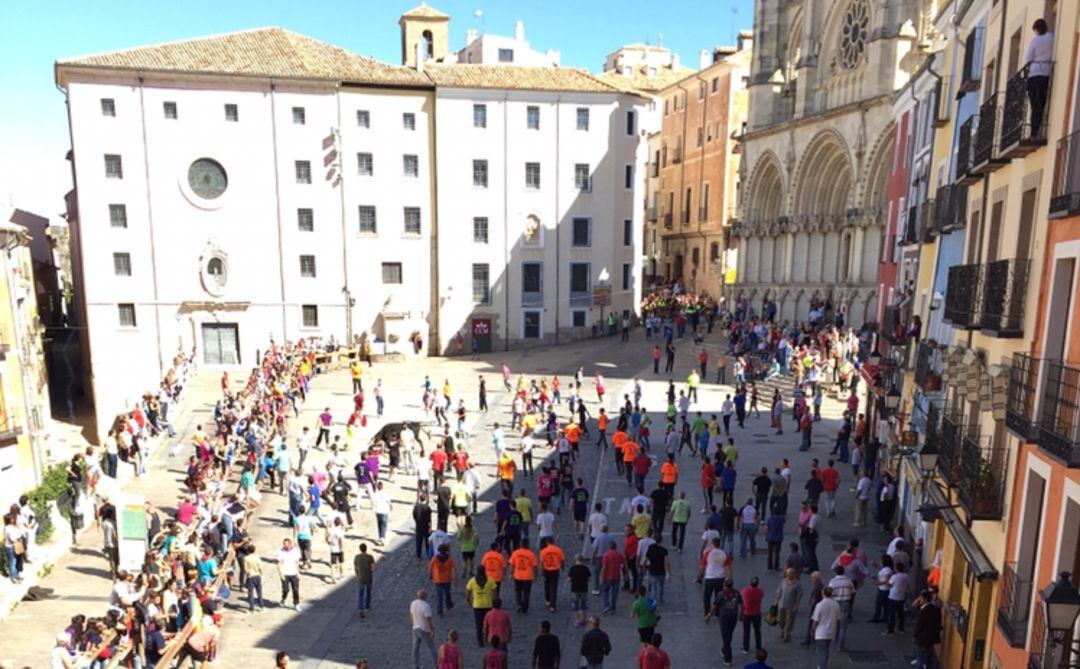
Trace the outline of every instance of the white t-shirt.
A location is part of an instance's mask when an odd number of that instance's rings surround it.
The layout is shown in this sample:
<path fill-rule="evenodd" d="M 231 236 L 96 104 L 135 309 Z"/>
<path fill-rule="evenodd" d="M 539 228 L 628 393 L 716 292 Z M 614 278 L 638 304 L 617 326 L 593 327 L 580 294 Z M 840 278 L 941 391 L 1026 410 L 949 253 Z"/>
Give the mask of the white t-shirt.
<path fill-rule="evenodd" d="M 643 495 L 637 495 L 630 500 L 631 508 L 635 513 L 640 504 L 647 512 L 650 507 L 650 498 Z"/>
<path fill-rule="evenodd" d="M 720 536 L 719 532 L 715 529 L 709 529 L 702 533 L 702 540 L 706 547 L 711 546 L 713 539 Z"/>
<path fill-rule="evenodd" d="M 430 474 L 432 470 L 432 464 L 430 460 L 426 458 L 421 458 L 415 463 L 416 467 L 417 477 L 419 481 L 428 481 L 430 478 Z"/>
<path fill-rule="evenodd" d="M 727 555 L 724 550 L 717 548 L 711 548 L 706 552 L 704 579 L 721 579 L 726 578 L 726 569 Z"/>
<path fill-rule="evenodd" d="M 640 538 L 638 545 L 636 554 L 639 570 L 649 547 L 656 543 L 655 540 L 650 537 Z"/>
<path fill-rule="evenodd" d="M 898 545 L 903 541 L 903 538 L 898 536 L 893 538 L 890 542 L 886 550 L 886 556 L 893 557 L 898 549 Z"/>
<path fill-rule="evenodd" d="M 907 595 L 909 580 L 909 576 L 905 573 L 898 572 L 893 574 L 888 580 L 889 588 L 889 599 L 893 601 L 904 601 Z"/>
<path fill-rule="evenodd" d="M 894 573 L 892 569 L 888 567 L 883 567 L 877 572 L 876 579 L 878 586 L 878 590 L 890 590 L 890 582 L 891 578 Z"/>
<path fill-rule="evenodd" d="M 431 626 L 432 612 L 431 606 L 425 600 L 415 599 L 410 605 L 410 614 L 412 622 L 412 628 L 431 633 L 433 631 Z"/>
<path fill-rule="evenodd" d="M 856 496 L 861 501 L 867 501 L 870 496 L 872 482 L 869 478 L 864 476 L 865 477 L 860 478 L 856 486 Z"/>
<path fill-rule="evenodd" d="M 733 403 L 730 399 L 723 401 L 722 408 L 722 414 L 725 416 L 731 416 L 734 410 L 733 407 Z"/>
<path fill-rule="evenodd" d="M 345 531 L 344 527 L 338 526 L 334 526 L 327 530 L 327 539 L 331 553 L 343 553 L 343 543 L 345 535 Z"/>
<path fill-rule="evenodd" d="M 554 536 L 555 515 L 549 511 L 546 511 L 539 514 L 536 519 L 536 523 L 539 528 L 539 537 L 550 537 Z"/>
<path fill-rule="evenodd" d="M 279 549 L 277 556 L 278 563 L 281 575 L 286 576 L 299 576 L 299 565 L 301 558 L 301 551 L 294 547 L 291 550 Z"/>
<path fill-rule="evenodd" d="M 835 638 L 840 617 L 840 609 L 838 603 L 830 598 L 823 598 L 815 607 L 812 616 L 812 620 L 817 622 L 814 634 L 815 640 L 831 640 Z"/>
<path fill-rule="evenodd" d="M 753 505 L 747 504 L 740 511 L 742 523 L 752 525 L 756 523 L 757 519 L 757 510 Z"/>
<path fill-rule="evenodd" d="M 521 437 L 521 452 L 524 454 L 530 454 L 532 451 L 534 443 L 533 438 L 530 433 Z"/>
<path fill-rule="evenodd" d="M 437 553 L 440 546 L 444 544 L 449 545 L 451 540 L 449 534 L 441 530 L 437 529 L 429 534 L 429 539 L 433 552 Z"/>
<path fill-rule="evenodd" d="M 602 512 L 595 511 L 588 517 L 588 525 L 591 537 L 594 539 L 600 535 L 604 526 L 608 524 L 606 516 Z"/>
<path fill-rule="evenodd" d="M 377 490 L 373 495 L 372 499 L 373 499 L 374 512 L 377 514 L 389 514 L 391 509 L 391 499 L 389 493 L 384 490 Z"/>

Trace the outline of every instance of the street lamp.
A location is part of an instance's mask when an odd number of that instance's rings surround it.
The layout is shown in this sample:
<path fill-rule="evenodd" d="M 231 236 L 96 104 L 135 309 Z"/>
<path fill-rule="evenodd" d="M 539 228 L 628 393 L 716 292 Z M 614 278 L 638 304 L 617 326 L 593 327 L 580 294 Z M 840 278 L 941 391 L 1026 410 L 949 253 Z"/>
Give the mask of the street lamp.
<path fill-rule="evenodd" d="M 1052 640 L 1059 645 L 1068 646 L 1068 638 L 1073 629 L 1080 611 L 1080 591 L 1070 582 L 1070 572 L 1061 572 L 1057 581 L 1053 582 L 1039 593 L 1045 606 L 1047 625 Z"/>
<path fill-rule="evenodd" d="M 894 384 L 888 391 L 885 396 L 884 401 L 886 407 L 891 412 L 899 408 L 901 399 L 901 394 Z"/>
<path fill-rule="evenodd" d="M 940 449 L 937 445 L 935 440 L 927 440 L 924 444 L 921 450 L 918 452 L 919 464 L 923 474 L 927 479 L 931 478 L 936 468 L 940 453 Z"/>

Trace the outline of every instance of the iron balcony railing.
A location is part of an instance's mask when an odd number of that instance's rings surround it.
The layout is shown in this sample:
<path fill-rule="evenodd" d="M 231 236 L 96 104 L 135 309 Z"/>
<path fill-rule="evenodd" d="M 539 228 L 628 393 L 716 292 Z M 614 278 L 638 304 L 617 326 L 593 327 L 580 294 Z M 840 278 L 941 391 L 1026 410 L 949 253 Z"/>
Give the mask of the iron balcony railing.
<path fill-rule="evenodd" d="M 1036 410 L 1037 388 L 1041 364 L 1042 360 L 1023 353 L 1013 354 L 1008 380 L 1005 423 L 1007 428 L 1023 442 L 1037 442 L 1039 434 Z"/>
<path fill-rule="evenodd" d="M 956 485 L 959 501 L 967 510 L 970 517 L 975 520 L 1001 520 L 1004 508 L 1005 486 L 1009 452 L 1007 448 L 987 445 L 976 433 L 969 433 L 962 439 L 962 451 L 960 457 L 960 480 Z"/>
<path fill-rule="evenodd" d="M 936 228 L 934 224 L 935 204 L 935 199 L 927 199 L 919 206 L 918 223 L 918 230 L 917 230 L 919 242 L 924 243 L 932 242 L 936 232 Z"/>
<path fill-rule="evenodd" d="M 698 220 L 703 221 L 707 220 L 708 216 L 708 207 L 704 206 L 699 206 L 698 211 Z"/>
<path fill-rule="evenodd" d="M 940 432 L 938 468 L 940 474 L 950 487 L 957 485 L 961 476 L 960 467 L 963 435 L 962 416 L 957 412 L 946 412 L 942 417 Z"/>
<path fill-rule="evenodd" d="M 961 329 L 976 329 L 980 328 L 981 316 L 982 291 L 983 283 L 981 279 L 983 267 L 977 264 L 953 266 L 949 269 L 945 302 L 944 318 L 955 327 Z"/>
<path fill-rule="evenodd" d="M 983 288 L 981 328 L 984 332 L 1000 338 L 1014 338 L 1023 336 L 1024 305 L 1027 289 L 1030 261 L 1026 258 L 1014 258 L 995 261 L 987 264 L 983 270 Z"/>
<path fill-rule="evenodd" d="M 925 341 L 920 341 L 916 352 L 915 373 L 915 384 L 925 393 L 939 392 L 942 386 L 940 373 L 936 372 L 934 368 L 934 362 L 935 346 Z"/>
<path fill-rule="evenodd" d="M 1030 623 L 1031 630 L 1030 643 L 1027 649 L 1028 656 L 1027 669 L 1051 669 L 1050 655 L 1045 654 L 1047 635 L 1045 621 L 1044 606 L 1036 606 L 1033 610 Z"/>
<path fill-rule="evenodd" d="M 1022 157 L 1046 144 L 1046 136 L 1053 63 L 1040 61 L 1027 64 L 1009 79 L 1007 83 L 1001 119 L 1000 144 L 1002 158 Z"/>
<path fill-rule="evenodd" d="M 982 174 L 994 171 L 1007 161 L 1000 156 L 997 133 L 1000 124 L 1001 102 L 999 95 L 995 93 L 987 97 L 980 107 L 978 125 L 972 157 L 972 171 Z"/>
<path fill-rule="evenodd" d="M 1059 140 L 1057 147 L 1050 203 L 1050 217 L 1068 216 L 1080 213 L 1080 130 Z"/>
<path fill-rule="evenodd" d="M 1047 452 L 1063 460 L 1070 467 L 1080 467 L 1080 369 L 1059 361 L 1044 360 L 1043 365 L 1045 369 L 1039 411 L 1039 446 Z"/>
<path fill-rule="evenodd" d="M 998 602 L 997 623 L 1011 646 L 1015 648 L 1020 648 L 1026 645 L 1030 617 L 1032 598 L 1034 592 L 1032 578 L 1018 575 L 1017 562 L 1006 562 L 1001 573 L 1000 584 L 1001 589 Z"/>
<path fill-rule="evenodd" d="M 670 212 L 663 214 L 663 224 L 665 228 L 670 229 L 673 227 L 673 214 Z"/>
<path fill-rule="evenodd" d="M 934 226 L 939 234 L 946 233 L 956 229 L 961 229 L 966 225 L 967 186 L 949 184 L 938 188 L 936 194 L 934 210 Z"/>
<path fill-rule="evenodd" d="M 979 124 L 979 115 L 972 115 L 960 127 L 957 144 L 957 152 L 955 168 L 956 177 L 955 184 L 965 186 L 977 182 L 981 175 L 973 170 L 974 150 L 977 131 Z"/>
<path fill-rule="evenodd" d="M 906 326 L 903 308 L 899 305 L 885 306 L 882 327 L 880 333 L 881 338 L 890 344 L 899 346 L 904 344 L 906 337 Z"/>
<path fill-rule="evenodd" d="M 908 208 L 901 243 L 903 245 L 913 245 L 918 243 L 918 206 L 912 206 Z"/>

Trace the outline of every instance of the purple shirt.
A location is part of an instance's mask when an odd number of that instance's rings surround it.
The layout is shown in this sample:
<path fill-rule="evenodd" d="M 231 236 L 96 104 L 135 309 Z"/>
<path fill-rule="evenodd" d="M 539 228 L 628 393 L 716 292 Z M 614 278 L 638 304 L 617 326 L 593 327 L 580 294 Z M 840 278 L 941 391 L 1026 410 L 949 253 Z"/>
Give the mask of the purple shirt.
<path fill-rule="evenodd" d="M 330 427 L 332 420 L 332 415 L 328 412 L 323 412 L 319 417 L 320 420 L 323 427 Z"/>

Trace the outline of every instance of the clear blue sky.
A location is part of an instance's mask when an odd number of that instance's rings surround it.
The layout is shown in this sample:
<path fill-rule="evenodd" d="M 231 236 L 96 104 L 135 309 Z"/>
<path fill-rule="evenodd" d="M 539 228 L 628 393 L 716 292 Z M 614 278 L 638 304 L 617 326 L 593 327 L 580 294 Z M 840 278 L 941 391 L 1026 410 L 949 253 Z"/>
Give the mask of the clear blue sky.
<path fill-rule="evenodd" d="M 0 201 L 52 217 L 63 211 L 62 195 L 71 187 L 64 154 L 70 146 L 63 95 L 54 86 L 53 63 L 58 59 L 275 24 L 392 64 L 400 61 L 400 46 L 397 19 L 401 13 L 420 3 L 409 0 L 292 0 L 185 0 L 177 3 L 158 0 L 37 0 L 26 2 L 0 1 L 0 90 L 5 91 L 6 104 L 0 105 Z M 553 0 L 541 3 L 512 0 L 432 0 L 428 3 L 451 16 L 451 49 L 462 48 L 466 29 L 482 27 L 474 12 L 482 9 L 486 31 L 509 36 L 517 19 L 525 22 L 526 36 L 535 50 L 561 50 L 562 64 L 599 71 L 608 52 L 627 42 L 665 43 L 690 67 L 696 66 L 698 50 L 720 44 L 733 44 L 736 31 L 752 28 L 752 0 L 715 0 L 706 2 L 639 0 Z"/>

